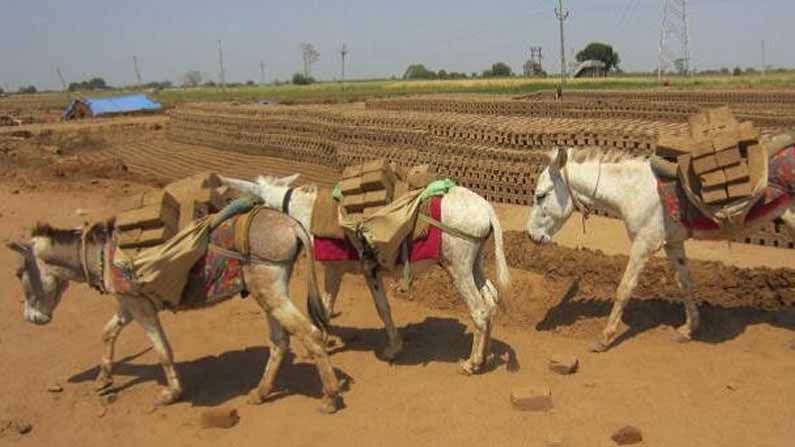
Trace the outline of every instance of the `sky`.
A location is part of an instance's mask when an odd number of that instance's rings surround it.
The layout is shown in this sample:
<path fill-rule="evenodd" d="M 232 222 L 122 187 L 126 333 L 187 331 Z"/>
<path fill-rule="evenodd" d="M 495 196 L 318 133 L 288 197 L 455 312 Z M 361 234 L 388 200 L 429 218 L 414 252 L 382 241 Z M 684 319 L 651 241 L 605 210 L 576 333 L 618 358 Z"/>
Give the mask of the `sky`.
<path fill-rule="evenodd" d="M 179 81 L 188 70 L 199 70 L 208 79 L 219 80 L 218 39 L 222 41 L 227 81 L 260 81 L 260 61 L 264 61 L 267 81 L 287 79 L 302 68 L 299 43 L 313 43 L 321 55 L 311 72 L 316 78 L 329 80 L 340 76 L 340 45 L 345 41 L 349 48 L 347 78 L 399 77 L 410 63 L 421 63 L 434 70 L 479 72 L 502 60 L 519 73 L 532 45 L 543 47 L 544 67 L 549 72 L 559 72 L 559 28 L 554 14 L 555 0 L 497 0 L 493 1 L 437 0 L 229 0 L 225 1 L 183 0 L 0 0 L 0 87 L 14 90 L 26 84 L 52 89 L 61 87 L 54 67 L 60 67 L 68 83 L 102 76 L 112 85 L 134 84 L 133 55 L 137 56 L 144 81 Z M 761 65 L 761 40 L 765 40 L 767 64 L 795 67 L 791 26 L 795 19 L 795 0 L 689 0 L 692 64 L 697 69 Z M 571 10 L 566 25 L 567 58 L 593 40 L 612 44 L 621 57 L 624 71 L 652 71 L 656 66 L 663 0 L 564 0 L 564 8 Z"/>

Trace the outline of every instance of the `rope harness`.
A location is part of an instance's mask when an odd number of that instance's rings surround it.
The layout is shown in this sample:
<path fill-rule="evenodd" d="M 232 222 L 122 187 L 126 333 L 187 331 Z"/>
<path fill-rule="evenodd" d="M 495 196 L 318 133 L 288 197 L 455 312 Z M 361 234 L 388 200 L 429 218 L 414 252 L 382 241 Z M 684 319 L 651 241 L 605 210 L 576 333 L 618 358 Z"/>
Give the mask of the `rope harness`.
<path fill-rule="evenodd" d="M 562 169 L 562 174 L 568 193 L 571 198 L 574 209 L 581 214 L 583 235 L 587 233 L 586 228 L 586 222 L 593 210 L 588 206 L 582 203 L 573 190 L 570 183 L 567 169 L 568 163 L 566 163 Z M 597 178 L 592 192 L 590 196 L 594 200 L 600 183 L 602 168 L 601 170 L 602 161 L 600 157 L 598 164 Z"/>

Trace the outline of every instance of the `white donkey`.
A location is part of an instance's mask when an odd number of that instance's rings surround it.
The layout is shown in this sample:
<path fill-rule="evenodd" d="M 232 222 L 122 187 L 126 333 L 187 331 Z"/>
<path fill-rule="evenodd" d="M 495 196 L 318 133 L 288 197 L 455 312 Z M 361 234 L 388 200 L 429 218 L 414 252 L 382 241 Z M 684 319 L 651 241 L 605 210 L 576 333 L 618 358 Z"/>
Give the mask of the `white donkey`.
<path fill-rule="evenodd" d="M 493 208 L 485 199 L 464 187 L 453 187 L 442 199 L 442 223 L 472 238 L 464 238 L 443 232 L 440 264 L 449 274 L 458 291 L 468 306 L 475 328 L 470 358 L 460 363 L 462 373 L 471 374 L 479 372 L 489 358 L 491 330 L 499 298 L 498 292 L 490 280 L 486 278 L 483 268 L 483 246 L 490 233 L 494 232 L 497 284 L 501 293 L 506 293 L 510 286 L 510 273 L 505 259 L 501 226 Z M 260 196 L 268 207 L 285 210 L 307 228 L 311 228 L 312 215 L 317 189 L 313 184 L 294 189 L 290 186 L 298 178 L 299 173 L 285 178 L 259 177 L 256 182 L 226 178 L 225 182 L 234 188 Z M 332 313 L 342 277 L 346 273 L 363 273 L 380 317 L 384 323 L 389 343 L 380 356 L 388 361 L 394 359 L 402 349 L 402 340 L 393 322 L 382 279 L 379 271 L 364 271 L 360 262 L 325 262 L 326 312 Z M 414 266 L 416 275 L 426 269 L 431 263 L 425 262 Z"/>
<path fill-rule="evenodd" d="M 688 238 L 705 239 L 718 239 L 723 238 L 715 231 L 694 232 L 665 213 L 658 189 L 658 183 L 648 159 L 634 157 L 622 152 L 589 148 L 580 150 L 558 148 L 550 155 L 551 163 L 538 177 L 533 206 L 530 211 L 527 230 L 531 239 L 542 244 L 548 243 L 576 209 L 587 217 L 589 209 L 598 208 L 612 212 L 624 221 L 631 244 L 628 264 L 617 290 L 616 298 L 601 339 L 594 344 L 592 352 L 606 351 L 614 341 L 624 309 L 648 260 L 663 248 L 673 268 L 678 286 L 684 292 L 685 324 L 677 330 L 676 340 L 682 342 L 689 341 L 699 326 L 699 310 L 692 294 L 693 284 L 687 262 L 684 243 Z M 782 218 L 791 231 L 795 229 L 795 216 L 787 206 L 776 209 L 743 228 L 745 234 L 756 230 L 762 225 L 778 217 Z"/>
<path fill-rule="evenodd" d="M 243 265 L 243 276 L 248 290 L 267 316 L 272 344 L 268 361 L 260 385 L 250 393 L 249 402 L 255 404 L 263 403 L 273 388 L 276 377 L 289 346 L 289 333 L 299 338 L 315 361 L 323 385 L 324 401 L 320 411 L 334 413 L 340 406 L 339 384 L 326 352 L 321 331 L 310 323 L 291 302 L 287 293 L 292 268 L 303 245 L 311 257 L 311 242 L 308 234 L 298 222 L 278 213 L 264 219 L 266 213 L 261 213 L 252 220 L 249 236 L 251 256 Z M 49 323 L 70 281 L 83 282 L 105 291 L 104 271 L 108 265 L 106 244 L 111 240 L 113 228 L 97 225 L 85 231 L 56 229 L 40 224 L 33 231 L 31 241 L 6 243 L 9 248 L 20 254 L 20 265 L 16 273 L 22 284 L 25 297 L 24 316 L 27 321 L 40 325 Z M 97 391 L 101 392 L 112 385 L 112 371 L 115 343 L 123 328 L 132 320 L 139 323 L 151 340 L 165 372 L 167 386 L 156 401 L 161 406 L 177 401 L 182 393 L 182 386 L 174 364 L 172 351 L 158 317 L 158 310 L 150 299 L 132 294 L 115 294 L 119 308 L 105 327 L 102 339 L 105 347 L 96 382 Z M 319 293 L 314 267 L 311 262 L 307 276 L 309 298 L 317 310 L 311 314 L 325 314 Z M 191 304 L 176 310 L 186 310 L 203 306 Z"/>

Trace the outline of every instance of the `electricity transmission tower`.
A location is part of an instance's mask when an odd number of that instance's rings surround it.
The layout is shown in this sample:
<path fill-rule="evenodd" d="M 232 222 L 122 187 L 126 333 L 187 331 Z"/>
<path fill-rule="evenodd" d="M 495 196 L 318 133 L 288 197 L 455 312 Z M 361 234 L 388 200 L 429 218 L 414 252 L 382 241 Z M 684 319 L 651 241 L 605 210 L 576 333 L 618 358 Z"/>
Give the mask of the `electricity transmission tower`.
<path fill-rule="evenodd" d="M 222 45 L 221 40 L 218 40 L 219 59 L 220 71 L 220 75 L 219 79 L 221 84 L 222 89 L 225 89 L 225 74 L 223 62 L 223 58 Z"/>
<path fill-rule="evenodd" d="M 56 72 L 62 85 L 63 91 L 67 91 L 67 85 L 62 73 L 60 67 L 56 67 Z"/>
<path fill-rule="evenodd" d="M 564 10 L 562 0 L 558 0 L 558 8 L 555 9 L 555 13 L 557 18 L 559 22 L 560 30 L 560 41 L 561 63 L 561 83 L 562 85 L 566 83 L 567 72 L 565 60 L 565 52 L 564 29 L 564 21 L 569 17 L 570 11 L 568 10 Z"/>
<path fill-rule="evenodd" d="M 661 79 L 663 70 L 674 68 L 686 75 L 691 75 L 691 60 L 689 46 L 689 28 L 687 12 L 687 0 L 663 0 L 664 4 L 660 35 L 658 62 L 658 79 Z"/>
<path fill-rule="evenodd" d="M 264 85 L 265 83 L 265 66 L 264 61 L 260 61 L 260 65 L 261 83 L 259 84 Z"/>
<path fill-rule="evenodd" d="M 542 47 L 538 46 L 530 46 L 530 57 L 524 66 L 524 72 L 525 76 L 536 76 L 544 74 L 544 71 L 542 65 Z"/>

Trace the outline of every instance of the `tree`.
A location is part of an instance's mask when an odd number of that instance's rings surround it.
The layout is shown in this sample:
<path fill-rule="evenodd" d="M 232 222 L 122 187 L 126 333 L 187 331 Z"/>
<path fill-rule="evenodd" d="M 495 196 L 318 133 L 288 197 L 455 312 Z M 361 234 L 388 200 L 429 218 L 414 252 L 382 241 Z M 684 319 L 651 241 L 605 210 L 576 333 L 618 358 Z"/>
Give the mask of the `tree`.
<path fill-rule="evenodd" d="M 202 77 L 201 73 L 197 70 L 193 70 L 186 72 L 183 76 L 183 85 L 189 87 L 193 87 L 197 86 L 201 83 Z"/>
<path fill-rule="evenodd" d="M 739 76 L 742 75 L 742 69 L 738 66 L 739 67 L 735 67 L 732 73 L 734 77 L 735 76 Z"/>
<path fill-rule="evenodd" d="M 303 75 L 304 74 L 299 73 L 295 73 L 292 78 L 292 83 L 296 85 L 307 85 L 311 84 L 315 82 L 315 79 L 311 77 Z"/>
<path fill-rule="evenodd" d="M 443 69 L 440 69 L 437 74 L 437 77 L 440 79 L 448 79 L 449 77 L 448 73 Z"/>
<path fill-rule="evenodd" d="M 411 64 L 406 70 L 403 75 L 403 79 L 434 79 L 438 76 L 433 71 L 428 69 L 422 64 Z"/>
<path fill-rule="evenodd" d="M 687 74 L 686 71 L 686 59 L 682 58 L 678 58 L 672 62 L 678 74 L 682 75 Z"/>
<path fill-rule="evenodd" d="M 106 89 L 110 88 L 104 79 L 100 77 L 96 77 L 87 81 L 79 82 L 74 82 L 70 83 L 68 89 L 69 91 L 86 90 L 97 90 Z"/>
<path fill-rule="evenodd" d="M 29 86 L 24 86 L 19 88 L 19 93 L 24 94 L 33 94 L 37 93 L 37 91 L 36 87 L 32 85 L 27 85 Z"/>
<path fill-rule="evenodd" d="M 304 75 L 305 79 L 310 77 L 311 65 L 317 62 L 319 59 L 320 54 L 311 43 L 301 43 L 299 46 L 302 55 L 304 67 Z"/>
<path fill-rule="evenodd" d="M 597 60 L 603 62 L 605 65 L 605 70 L 618 69 L 618 65 L 620 64 L 620 58 L 617 52 L 614 51 L 613 47 L 607 44 L 596 42 L 592 42 L 584 49 L 579 52 L 576 56 L 577 61 L 582 62 L 589 60 Z"/>
<path fill-rule="evenodd" d="M 2 96 L 5 92 L 3 88 L 1 86 L 0 88 L 0 96 Z"/>
<path fill-rule="evenodd" d="M 491 70 L 492 76 L 497 77 L 509 77 L 513 75 L 512 69 L 506 64 L 502 62 L 498 62 L 492 65 Z"/>

